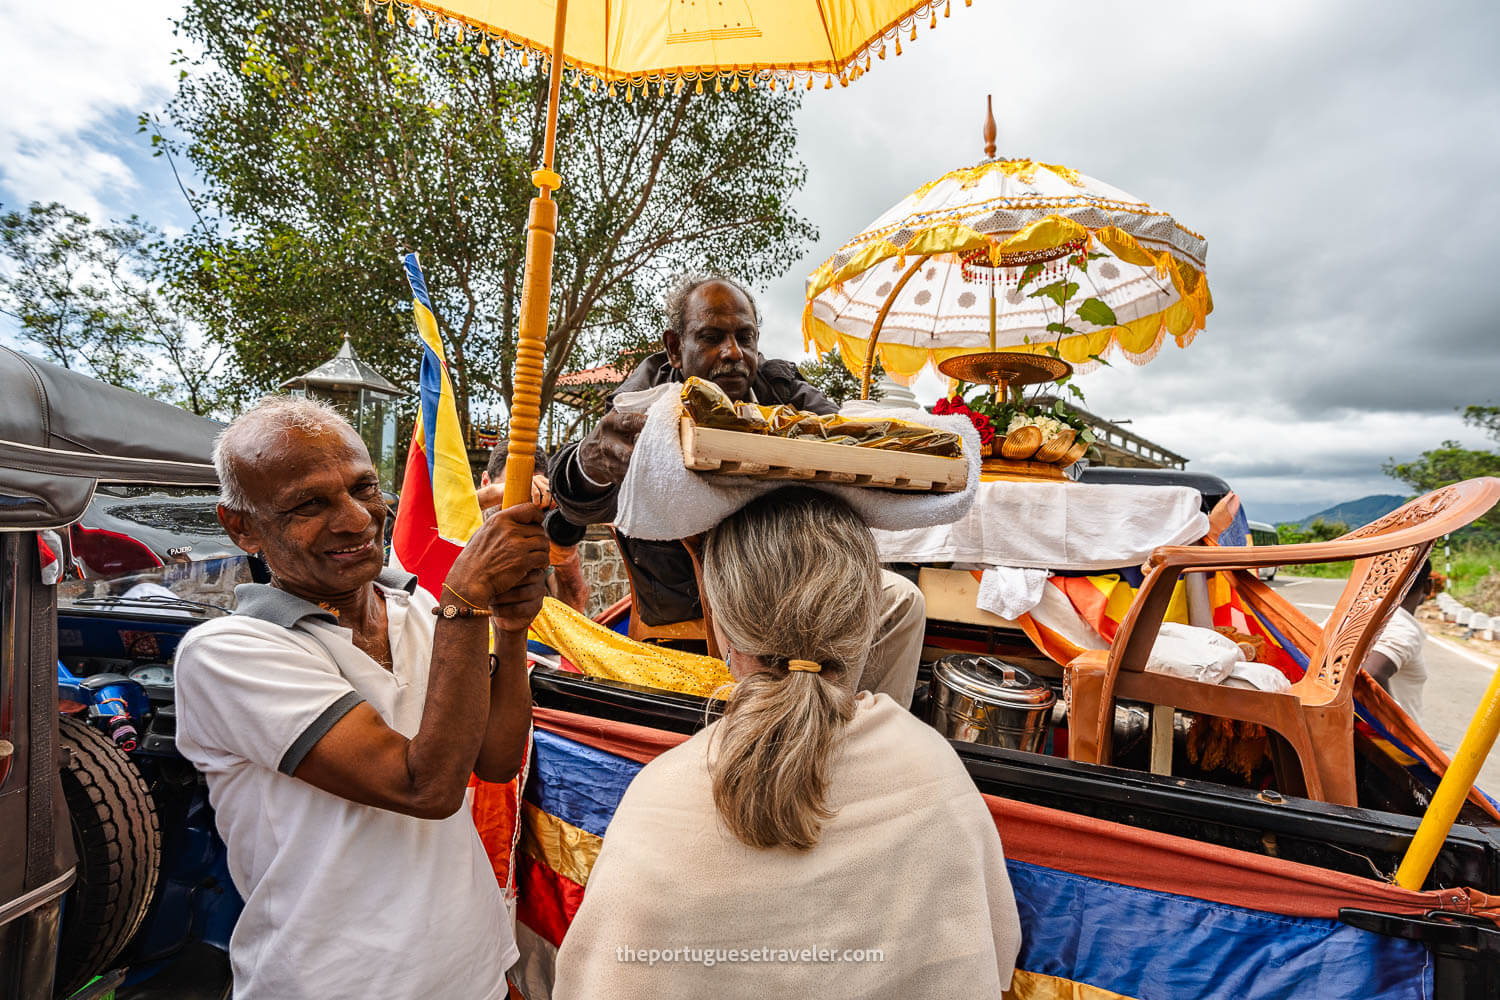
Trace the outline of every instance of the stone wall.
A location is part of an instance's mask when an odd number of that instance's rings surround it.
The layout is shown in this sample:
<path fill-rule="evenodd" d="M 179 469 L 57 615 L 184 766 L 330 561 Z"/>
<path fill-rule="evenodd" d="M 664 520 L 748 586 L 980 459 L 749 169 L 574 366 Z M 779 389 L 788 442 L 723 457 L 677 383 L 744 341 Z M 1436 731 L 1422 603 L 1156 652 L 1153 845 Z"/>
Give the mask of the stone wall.
<path fill-rule="evenodd" d="M 585 579 L 591 589 L 587 613 L 591 618 L 629 594 L 629 581 L 618 549 L 607 525 L 592 525 L 579 546 L 580 559 Z"/>

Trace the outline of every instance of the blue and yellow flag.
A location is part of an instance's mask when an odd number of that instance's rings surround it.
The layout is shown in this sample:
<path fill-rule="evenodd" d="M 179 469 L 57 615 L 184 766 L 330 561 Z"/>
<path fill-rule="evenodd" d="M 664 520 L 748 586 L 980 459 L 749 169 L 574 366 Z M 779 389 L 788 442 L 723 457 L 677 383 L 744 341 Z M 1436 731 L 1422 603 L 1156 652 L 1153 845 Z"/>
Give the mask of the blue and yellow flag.
<path fill-rule="evenodd" d="M 420 412 L 413 431 L 392 542 L 395 558 L 408 570 L 417 573 L 421 586 L 436 595 L 459 552 L 482 522 L 454 394 L 434 313 L 415 252 L 403 258 L 412 293 L 416 327 L 424 346 L 420 377 Z"/>

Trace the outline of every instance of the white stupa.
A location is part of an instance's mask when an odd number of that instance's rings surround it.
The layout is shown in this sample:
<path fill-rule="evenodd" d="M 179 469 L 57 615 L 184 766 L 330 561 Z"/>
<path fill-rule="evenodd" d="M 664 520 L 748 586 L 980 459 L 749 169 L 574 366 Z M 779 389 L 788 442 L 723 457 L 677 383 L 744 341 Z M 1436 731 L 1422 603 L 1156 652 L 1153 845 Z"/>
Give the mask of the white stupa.
<path fill-rule="evenodd" d="M 872 407 L 884 409 L 917 409 L 921 408 L 915 396 L 910 389 L 897 383 L 888 375 L 882 375 L 875 384 L 881 394 L 880 398 L 869 403 Z"/>

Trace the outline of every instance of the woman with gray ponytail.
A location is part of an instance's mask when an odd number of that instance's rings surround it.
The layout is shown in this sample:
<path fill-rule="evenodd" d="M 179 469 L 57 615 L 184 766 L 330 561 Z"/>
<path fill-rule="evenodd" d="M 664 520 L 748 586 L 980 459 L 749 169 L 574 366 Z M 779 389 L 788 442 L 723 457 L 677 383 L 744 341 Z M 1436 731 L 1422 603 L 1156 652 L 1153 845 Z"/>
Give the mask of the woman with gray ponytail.
<path fill-rule="evenodd" d="M 983 801 L 948 742 L 885 695 L 853 692 L 877 625 L 879 564 L 869 530 L 846 504 L 826 493 L 795 487 L 763 496 L 723 522 L 708 536 L 703 553 L 705 595 L 736 683 L 722 719 L 650 763 L 636 776 L 613 817 L 580 906 L 558 953 L 555 997 L 997 997 L 1009 985 L 1021 936 L 998 834 Z"/>

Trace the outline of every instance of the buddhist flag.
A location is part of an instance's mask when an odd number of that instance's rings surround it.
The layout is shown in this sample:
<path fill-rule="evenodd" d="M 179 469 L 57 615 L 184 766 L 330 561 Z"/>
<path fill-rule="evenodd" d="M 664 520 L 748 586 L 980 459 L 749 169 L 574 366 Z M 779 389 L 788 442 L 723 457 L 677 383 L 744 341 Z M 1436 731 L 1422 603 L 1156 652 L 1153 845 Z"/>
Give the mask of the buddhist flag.
<path fill-rule="evenodd" d="M 1340 920 L 1341 908 L 1418 913 L 1434 909 L 1495 914 L 1493 898 L 1462 887 L 1410 893 L 1380 878 L 1348 874 L 987 794 L 983 797 L 1001 837 L 1022 926 L 1022 944 L 1008 1000 L 1194 1000 L 1211 995 L 1252 1000 L 1323 996 L 1416 1000 L 1432 996 L 1432 961 L 1424 944 L 1358 929 Z M 520 811 L 522 828 L 515 860 L 518 899 L 515 934 L 522 958 L 510 975 L 525 997 L 541 1000 L 552 996 L 556 955 L 577 913 L 611 820 L 633 778 L 657 755 L 689 738 L 684 734 L 540 707 L 534 709 L 534 763 Z M 920 956 L 899 955 L 906 962 L 891 973 L 920 985 Z M 664 900 L 689 899 L 695 887 L 652 886 Z M 809 982 L 831 982 L 837 967 L 808 966 Z M 745 939 L 758 944 L 754 927 Z"/>
<path fill-rule="evenodd" d="M 416 573 L 423 588 L 436 595 L 461 549 L 482 522 L 454 394 L 435 317 L 415 252 L 403 258 L 412 293 L 416 327 L 424 349 L 420 377 L 420 407 L 408 456 L 392 542 L 394 559 L 409 571 Z"/>

